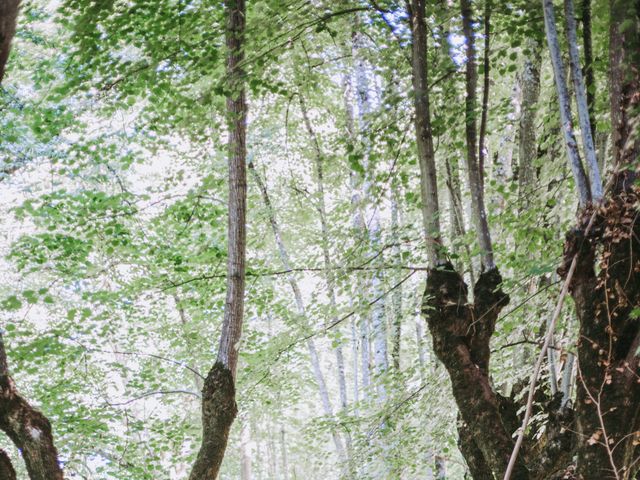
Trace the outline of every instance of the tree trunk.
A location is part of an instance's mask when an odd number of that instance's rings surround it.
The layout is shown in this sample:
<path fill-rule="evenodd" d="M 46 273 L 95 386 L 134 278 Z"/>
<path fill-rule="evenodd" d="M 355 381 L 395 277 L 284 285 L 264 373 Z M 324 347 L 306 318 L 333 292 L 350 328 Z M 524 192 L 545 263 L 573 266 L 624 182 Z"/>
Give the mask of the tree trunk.
<path fill-rule="evenodd" d="M 16 473 L 11 462 L 10 458 L 4 450 L 0 449 L 0 479 L 7 480 L 17 480 Z"/>
<path fill-rule="evenodd" d="M 578 50 L 577 37 L 577 29 L 573 4 L 573 0 L 564 0 L 565 17 L 567 38 L 571 70 L 576 100 L 577 109 L 582 141 L 586 164 L 589 171 L 592 200 L 597 201 L 601 200 L 603 193 L 602 188 L 602 182 L 598 165 L 595 146 L 591 128 L 588 104 Z"/>
<path fill-rule="evenodd" d="M 272 229 L 278 249 L 281 262 L 285 270 L 291 271 L 292 267 L 289 256 L 284 243 L 279 225 L 275 217 L 275 213 L 265 184 L 255 168 L 253 163 L 249 162 L 248 166 L 253 175 L 262 197 Z M 320 361 L 316 346 L 313 337 L 308 337 L 306 342 L 314 375 L 319 391 L 322 406 L 324 413 L 329 419 L 333 419 L 333 410 L 330 399 L 324 376 L 321 369 Z M 296 306 L 298 314 L 302 320 L 307 320 L 307 314 L 306 309 L 300 288 L 295 278 L 292 273 L 288 273 L 286 277 L 293 292 Z M 337 454 L 341 461 L 346 460 L 345 450 L 341 439 L 338 433 L 332 429 L 332 435 Z"/>
<path fill-rule="evenodd" d="M 525 60 L 520 80 L 521 88 L 521 107 L 519 123 L 519 149 L 518 168 L 519 200 L 520 208 L 527 209 L 530 204 L 536 177 L 535 164 L 538 154 L 535 119 L 540 90 L 540 68 L 541 64 L 540 45 L 534 39 L 528 42 L 531 53 Z"/>
<path fill-rule="evenodd" d="M 44 415 L 29 404 L 18 392 L 14 382 L 9 373 L 6 354 L 2 338 L 0 335 L 0 428 L 11 440 L 20 451 L 24 460 L 30 480 L 63 480 L 63 473 L 59 463 L 57 451 L 54 444 L 52 431 L 50 423 Z M 9 457 L 2 451 L 0 458 L 0 472 L 4 469 L 11 479 L 10 473 L 13 469 Z"/>
<path fill-rule="evenodd" d="M 562 60 L 555 20 L 553 5 L 553 0 L 543 0 L 545 26 L 548 45 L 552 62 L 559 104 L 562 129 L 565 141 L 565 145 L 579 196 L 580 206 L 584 207 L 592 200 L 590 188 L 580 156 L 573 129 L 569 92 L 567 88 L 564 65 Z"/>
<path fill-rule="evenodd" d="M 224 455 L 231 426 L 237 413 L 235 398 L 235 380 L 242 327 L 244 306 L 246 242 L 246 131 L 247 111 L 242 64 L 244 60 L 244 37 L 246 14 L 245 0 L 232 0 L 224 4 L 227 22 L 226 31 L 228 94 L 226 103 L 229 132 L 228 144 L 229 166 L 228 182 L 229 192 L 227 275 L 227 289 L 224 315 L 217 360 L 206 377 L 202 394 L 202 420 L 203 426 L 202 443 L 189 480 L 216 480 Z"/>
<path fill-rule="evenodd" d="M 370 265 L 374 268 L 369 280 L 369 299 L 380 299 L 371 306 L 371 327 L 373 335 L 373 364 L 378 381 L 376 385 L 379 401 L 384 401 L 386 397 L 386 388 L 380 380 L 382 374 L 388 370 L 387 339 L 387 333 L 385 313 L 383 269 L 375 267 L 381 266 L 383 258 L 381 240 L 381 225 L 378 205 L 371 205 L 369 201 L 365 206 L 365 223 L 364 228 L 368 233 L 369 254 L 372 258 Z M 366 173 L 363 180 L 363 199 L 368 200 L 375 198 L 373 191 L 375 174 L 369 158 L 371 150 L 371 145 L 368 139 L 369 119 L 372 109 L 369 88 L 369 77 L 366 64 L 363 57 L 364 41 L 363 35 L 356 31 L 353 43 L 353 54 L 355 62 L 356 84 L 356 97 L 358 109 L 358 116 L 359 132 L 364 149 L 363 166 Z"/>
<path fill-rule="evenodd" d="M 466 85 L 465 118 L 466 143 L 467 147 L 467 166 L 472 203 L 473 218 L 482 257 L 482 269 L 490 270 L 495 268 L 491 241 L 484 202 L 484 196 L 482 178 L 478 163 L 477 154 L 476 101 L 477 75 L 475 45 L 471 5 L 470 0 L 461 0 L 460 4 L 463 22 L 463 29 L 466 42 L 466 67 L 465 71 Z"/>
<path fill-rule="evenodd" d="M 585 82 L 587 101 L 592 137 L 596 142 L 595 100 L 595 90 L 596 86 L 593 65 L 593 53 L 591 29 L 591 0 L 582 0 L 582 25 L 584 60 L 584 67 L 583 71 Z M 605 172 L 601 167 L 600 172 Z"/>
<path fill-rule="evenodd" d="M 324 171 L 323 169 L 324 157 L 316 134 L 312 127 L 308 114 L 304 98 L 300 95 L 300 102 L 303 119 L 313 147 L 315 155 L 314 158 L 315 162 L 317 194 L 321 229 L 323 258 L 329 303 L 333 317 L 331 324 L 337 324 L 337 318 L 334 317 L 337 310 L 337 304 L 335 290 L 335 281 L 329 248 L 330 236 L 327 219 L 324 190 Z M 336 359 L 338 371 L 338 380 L 341 404 L 341 409 L 344 411 L 347 407 L 347 389 L 346 385 L 344 356 L 341 343 L 338 343 L 335 348 Z"/>
<path fill-rule="evenodd" d="M 611 110 L 614 144 L 614 164 L 617 169 L 603 205 L 596 213 L 595 228 L 585 237 L 584 220 L 568 235 L 564 258 L 578 254 L 578 266 L 571 286 L 580 328 L 578 347 L 578 374 L 576 408 L 579 440 L 577 472 L 586 480 L 599 478 L 634 479 L 638 472 L 637 458 L 639 453 L 637 435 L 640 428 L 638 409 L 640 402 L 640 385 L 637 374 L 639 368 L 640 326 L 632 310 L 640 304 L 640 223 L 637 212 L 640 196 L 639 187 L 633 183 L 638 175 L 638 107 L 640 103 L 640 33 L 637 20 L 640 16 L 640 4 L 623 0 L 610 0 L 610 80 Z"/>
<path fill-rule="evenodd" d="M 17 16 L 19 10 L 20 0 L 3 0 L 0 3 L 0 83 L 2 82 L 5 72 L 6 65 L 9 55 L 13 38 L 15 33 Z"/>
<path fill-rule="evenodd" d="M 485 0 L 484 18 L 483 21 L 484 26 L 483 79 L 482 109 L 480 127 L 480 131 L 478 145 L 478 168 L 480 176 L 480 181 L 482 188 L 484 188 L 485 166 L 485 157 L 487 153 L 487 147 L 485 144 L 485 140 L 487 128 L 488 116 L 488 106 L 490 83 L 490 20 L 492 5 L 492 0 Z"/>
<path fill-rule="evenodd" d="M 412 79 L 414 94 L 415 122 L 416 140 L 421 179 L 420 184 L 421 188 L 422 214 L 428 262 L 432 267 L 441 263 L 444 257 L 442 250 L 442 245 L 439 218 L 439 207 L 437 185 L 437 175 L 431 121 L 428 75 L 427 50 L 427 32 L 425 16 L 426 0 L 411 0 L 406 3 L 411 24 L 412 66 Z"/>

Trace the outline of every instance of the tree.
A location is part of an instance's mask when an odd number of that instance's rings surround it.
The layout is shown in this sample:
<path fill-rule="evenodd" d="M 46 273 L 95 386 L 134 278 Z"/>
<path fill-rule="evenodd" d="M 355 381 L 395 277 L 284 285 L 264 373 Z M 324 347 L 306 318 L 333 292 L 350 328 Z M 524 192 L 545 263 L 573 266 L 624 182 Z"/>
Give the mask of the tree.
<path fill-rule="evenodd" d="M 202 444 L 190 476 L 190 480 L 215 480 L 218 475 L 228 440 L 230 428 L 237 414 L 235 395 L 236 375 L 244 312 L 246 242 L 246 161 L 247 157 L 246 140 L 247 105 L 244 86 L 244 75 L 243 68 L 246 6 L 244 0 L 234 0 L 225 5 L 227 20 L 226 38 L 228 87 L 227 98 L 229 168 L 227 286 L 226 300 L 217 360 L 205 379 L 202 397 Z"/>

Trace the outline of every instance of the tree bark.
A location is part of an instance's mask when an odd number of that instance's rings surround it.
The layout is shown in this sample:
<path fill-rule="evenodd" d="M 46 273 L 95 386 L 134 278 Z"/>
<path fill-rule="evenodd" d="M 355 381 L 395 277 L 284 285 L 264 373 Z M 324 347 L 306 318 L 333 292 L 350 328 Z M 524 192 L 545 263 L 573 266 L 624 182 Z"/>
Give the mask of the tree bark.
<path fill-rule="evenodd" d="M 597 159 L 594 141 L 592 134 L 588 104 L 578 50 L 577 37 L 577 29 L 574 9 L 573 0 L 564 0 L 566 30 L 570 62 L 571 69 L 582 141 L 586 164 L 589 170 L 590 182 L 590 188 L 593 201 L 598 201 L 602 198 L 603 192 L 602 182 Z"/>
<path fill-rule="evenodd" d="M 4 450 L 0 449 L 0 479 L 7 480 L 17 480 L 16 473 L 11 462 L 10 458 Z"/>
<path fill-rule="evenodd" d="M 569 161 L 579 195 L 579 202 L 581 207 L 586 206 L 592 199 L 590 188 L 580 156 L 573 129 L 569 94 L 566 81 L 564 65 L 562 60 L 555 20 L 553 0 L 543 0 L 545 26 L 548 46 L 552 62 L 559 104 L 562 129 Z"/>
<path fill-rule="evenodd" d="M 533 39 L 529 44 L 531 54 L 525 59 L 520 80 L 522 97 L 519 124 L 519 146 L 518 169 L 519 197 L 520 208 L 525 209 L 530 205 L 532 192 L 536 177 L 535 164 L 538 155 L 535 120 L 537 107 L 540 91 L 540 68 L 541 64 L 540 45 Z"/>
<path fill-rule="evenodd" d="M 420 183 L 422 206 L 422 214 L 428 261 L 432 267 L 442 263 L 444 256 L 442 246 L 439 217 L 439 207 L 437 185 L 437 177 L 431 120 L 428 75 L 427 50 L 427 32 L 425 16 L 426 0 L 409 0 L 406 4 L 411 24 L 412 66 L 412 79 L 414 94 L 415 122 L 416 140 L 421 179 Z"/>
<path fill-rule="evenodd" d="M 476 92 L 477 82 L 476 56 L 471 4 L 470 0 L 461 0 L 460 4 L 463 22 L 463 28 L 466 44 L 466 66 L 465 70 L 466 86 L 465 117 L 465 124 L 467 151 L 467 167 L 472 203 L 473 218 L 479 245 L 481 250 L 482 268 L 488 270 L 495 268 L 492 246 L 484 202 L 484 195 L 481 174 L 479 167 L 477 155 L 477 142 L 476 113 L 477 96 Z"/>
<path fill-rule="evenodd" d="M 20 0 L 3 0 L 0 3 L 0 84 L 4 78 L 6 63 L 7 63 L 11 48 L 11 44 L 16 30 L 16 22 L 20 4 Z"/>
<path fill-rule="evenodd" d="M 226 105 L 229 130 L 228 146 L 229 164 L 228 176 L 229 194 L 227 274 L 227 288 L 224 315 L 217 359 L 206 377 L 202 393 L 202 444 L 190 475 L 190 480 L 216 480 L 225 452 L 230 429 L 237 413 L 235 398 L 235 381 L 244 309 L 246 239 L 246 132 L 247 108 L 242 65 L 244 58 L 244 38 L 246 19 L 246 9 L 245 0 L 231 0 L 225 4 L 228 90 Z"/>
<path fill-rule="evenodd" d="M 22 454 L 30 480 L 63 480 L 63 472 L 59 463 L 57 451 L 53 441 L 52 429 L 49 421 L 41 412 L 31 406 L 28 401 L 19 394 L 15 384 L 9 373 L 7 359 L 3 340 L 0 335 L 0 429 L 7 435 Z M 11 479 L 10 475 L 13 468 L 9 459 L 3 451 L 0 460 L 0 472 L 4 469 Z"/>
<path fill-rule="evenodd" d="M 640 429 L 640 384 L 636 373 L 640 367 L 637 351 L 640 346 L 640 326 L 632 313 L 634 306 L 640 305 L 640 222 L 637 214 L 640 192 L 634 181 L 638 175 L 637 109 L 640 104 L 640 33 L 638 25 L 640 4 L 621 0 L 610 0 L 610 77 L 611 110 L 614 144 L 614 164 L 617 168 L 606 199 L 596 213 L 595 228 L 585 237 L 584 219 L 566 238 L 564 274 L 569 256 L 578 255 L 578 266 L 571 286 L 580 328 L 578 347 L 578 372 L 576 410 L 579 442 L 578 446 L 577 473 L 587 480 L 599 478 L 634 479 L 638 472 L 637 456 L 640 452 L 637 445 L 637 433 Z"/>
<path fill-rule="evenodd" d="M 593 65 L 593 55 L 591 19 L 591 0 L 582 0 L 582 33 L 584 57 L 584 67 L 583 71 L 585 82 L 587 101 L 592 137 L 596 142 L 595 100 L 595 90 L 596 86 Z M 601 167 L 600 172 L 604 171 Z"/>
<path fill-rule="evenodd" d="M 482 188 L 484 188 L 485 166 L 485 159 L 487 148 L 485 144 L 485 140 L 487 128 L 488 116 L 488 106 L 490 83 L 490 34 L 491 26 L 490 21 L 492 5 L 492 0 L 485 0 L 484 19 L 483 18 L 484 30 L 483 73 L 483 85 L 481 119 L 478 146 L 478 168 L 480 176 L 480 181 Z"/>

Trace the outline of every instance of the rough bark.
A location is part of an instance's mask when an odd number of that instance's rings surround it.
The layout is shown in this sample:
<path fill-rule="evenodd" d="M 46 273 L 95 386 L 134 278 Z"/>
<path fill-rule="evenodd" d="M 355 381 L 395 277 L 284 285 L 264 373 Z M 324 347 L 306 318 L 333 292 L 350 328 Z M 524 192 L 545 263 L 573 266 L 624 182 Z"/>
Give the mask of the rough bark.
<path fill-rule="evenodd" d="M 10 459 L 6 452 L 0 448 L 0 479 L 7 480 L 17 480 L 16 473 Z"/>
<path fill-rule="evenodd" d="M 505 428 L 501 414 L 501 404 L 490 383 L 488 369 L 490 353 L 489 342 L 495 328 L 495 322 L 500 311 L 508 302 L 508 297 L 499 288 L 501 277 L 496 269 L 482 273 L 474 289 L 475 304 L 468 304 L 467 286 L 451 264 L 446 264 L 440 269 L 430 269 L 424 299 L 423 310 L 432 335 L 434 352 L 444 365 L 450 376 L 454 397 L 459 408 L 464 431 L 461 435 L 461 443 L 467 451 L 473 453 L 472 457 L 466 458 L 469 463 L 477 463 L 473 459 L 479 450 L 482 454 L 477 464 L 469 468 L 485 471 L 489 469 L 495 473 L 503 473 L 506 469 L 513 444 L 510 429 Z M 513 479 L 529 479 L 528 472 L 523 463 L 519 461 Z"/>
<path fill-rule="evenodd" d="M 412 40 L 412 80 L 414 92 L 415 123 L 416 139 L 421 178 L 420 184 L 421 188 L 422 213 L 428 261 L 431 266 L 435 266 L 441 263 L 444 257 L 442 247 L 439 218 L 439 209 L 437 185 L 437 177 L 431 120 L 428 78 L 427 47 L 427 31 L 425 17 L 426 0 L 411 0 L 406 3 L 411 24 Z"/>
<path fill-rule="evenodd" d="M 579 197 L 580 207 L 586 206 L 592 199 L 589 185 L 580 156 L 573 128 L 569 93 L 567 87 L 564 64 L 562 60 L 555 20 L 553 0 L 543 0 L 545 26 L 548 46 L 552 62 L 559 104 L 562 131 L 564 136 L 566 149 Z"/>
<path fill-rule="evenodd" d="M 610 0 L 610 9 L 610 78 L 611 119 L 612 127 L 612 151 L 614 167 L 618 167 L 631 164 L 637 159 L 640 152 L 640 139 L 638 133 L 639 126 L 637 110 L 640 100 L 638 93 L 640 81 L 638 76 L 640 49 L 640 34 L 638 24 L 638 11 L 640 7 L 637 2 L 625 0 Z"/>
<path fill-rule="evenodd" d="M 216 480 L 224 456 L 231 426 L 237 414 L 237 408 L 235 398 L 235 383 L 231 372 L 228 367 L 220 362 L 216 362 L 206 377 L 202 393 L 202 422 L 203 426 L 202 443 L 197 458 L 190 475 L 190 480 Z"/>
<path fill-rule="evenodd" d="M 471 3 L 470 0 L 460 0 L 466 48 L 466 60 L 465 77 L 466 81 L 465 124 L 467 155 L 467 166 L 469 187 L 471 192 L 473 219 L 480 248 L 483 268 L 489 270 L 495 267 L 493 252 L 484 201 L 483 183 L 477 156 L 477 124 L 476 117 L 477 95 L 476 91 L 477 85 L 477 73 L 475 44 Z"/>
<path fill-rule="evenodd" d="M 58 461 L 57 451 L 54 445 L 51 426 L 48 420 L 42 413 L 35 409 L 18 393 L 12 378 L 3 374 L 0 378 L 0 427 L 20 450 L 24 459 L 30 480 L 56 480 L 63 479 L 63 473 Z"/>
<path fill-rule="evenodd" d="M 3 0 L 0 3 L 0 82 L 2 82 L 5 73 L 5 69 L 11 48 L 11 43 L 15 34 L 17 14 L 19 10 L 20 0 Z"/>
<path fill-rule="evenodd" d="M 189 478 L 193 480 L 216 480 L 225 452 L 230 429 L 237 413 L 235 398 L 235 381 L 244 310 L 246 235 L 246 134 L 247 108 L 244 84 L 244 73 L 241 66 L 244 59 L 244 38 L 246 9 L 245 0 L 233 0 L 225 3 L 228 91 L 226 105 L 229 128 L 228 149 L 228 181 L 229 193 L 227 275 L 226 300 L 217 360 L 206 377 L 202 393 L 202 419 L 203 429 L 201 446 Z"/>
<path fill-rule="evenodd" d="M 620 0 L 612 0 L 610 34 L 611 104 L 614 144 L 614 164 L 617 169 L 604 204 L 595 213 L 597 226 L 585 237 L 585 219 L 568 235 L 565 247 L 565 260 L 577 253 L 579 262 L 571 287 L 580 327 L 576 408 L 579 443 L 578 448 L 577 473 L 587 480 L 599 478 L 632 479 L 638 474 L 637 458 L 639 454 L 637 433 L 640 429 L 640 384 L 638 380 L 640 336 L 640 326 L 631 311 L 640 304 L 640 224 L 637 213 L 640 202 L 640 192 L 634 181 L 638 175 L 638 140 L 636 134 L 640 97 L 639 26 L 640 5 Z M 627 22 L 627 18 L 635 18 L 637 22 Z"/>

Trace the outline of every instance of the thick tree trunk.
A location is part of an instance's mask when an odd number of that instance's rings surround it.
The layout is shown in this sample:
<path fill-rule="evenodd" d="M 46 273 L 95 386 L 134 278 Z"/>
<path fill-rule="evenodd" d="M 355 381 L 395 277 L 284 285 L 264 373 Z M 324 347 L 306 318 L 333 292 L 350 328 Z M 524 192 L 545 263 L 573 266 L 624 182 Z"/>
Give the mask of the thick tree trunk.
<path fill-rule="evenodd" d="M 225 4 L 226 20 L 227 71 L 229 92 L 226 103 L 229 132 L 228 144 L 229 166 L 228 180 L 229 190 L 227 285 L 225 308 L 217 360 L 206 377 L 202 393 L 202 420 L 203 426 L 202 443 L 190 476 L 190 480 L 216 480 L 225 452 L 230 429 L 237 413 L 235 398 L 235 379 L 242 328 L 244 305 L 246 239 L 246 135 L 247 107 L 244 86 L 244 74 L 242 70 L 246 8 L 244 0 L 231 0 Z"/>
<path fill-rule="evenodd" d="M 51 426 L 47 418 L 39 411 L 34 408 L 19 394 L 13 381 L 9 374 L 6 355 L 3 341 L 0 335 L 0 429 L 7 435 L 22 454 L 30 480 L 63 480 L 63 473 L 59 463 L 57 451 L 54 445 Z M 5 471 L 9 476 L 13 468 L 8 457 L 3 450 L 0 459 L 0 472 Z"/>
<path fill-rule="evenodd" d="M 2 0 L 0 3 L 0 83 L 2 82 L 5 72 L 6 65 L 9 55 L 13 38 L 15 33 L 17 16 L 19 9 L 20 0 Z"/>
<path fill-rule="evenodd" d="M 637 211 L 640 200 L 640 190 L 634 182 L 638 175 L 638 107 L 640 103 L 640 34 L 638 24 L 640 4 L 621 0 L 611 0 L 610 32 L 611 104 L 614 145 L 614 164 L 617 168 L 607 199 L 596 213 L 596 228 L 585 238 L 584 220 L 568 237 L 565 249 L 565 259 L 577 253 L 579 262 L 571 287 L 580 326 L 578 349 L 578 374 L 576 407 L 579 442 L 577 472 L 586 480 L 600 478 L 635 479 L 638 471 L 638 432 L 640 428 L 640 386 L 637 373 L 640 365 L 637 353 L 640 346 L 640 325 L 632 312 L 640 303 L 640 224 Z"/>

